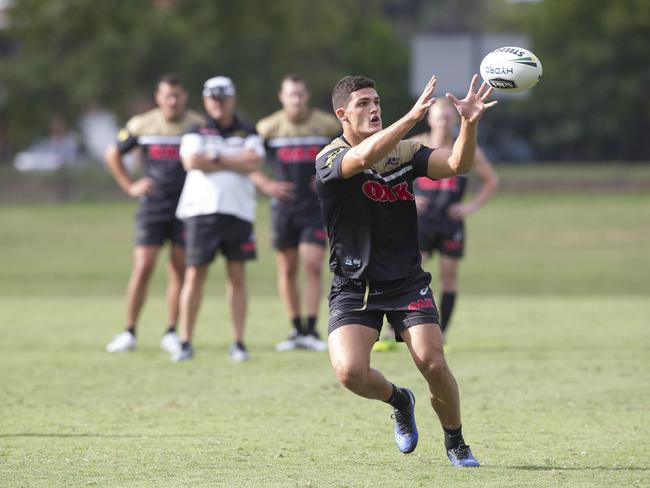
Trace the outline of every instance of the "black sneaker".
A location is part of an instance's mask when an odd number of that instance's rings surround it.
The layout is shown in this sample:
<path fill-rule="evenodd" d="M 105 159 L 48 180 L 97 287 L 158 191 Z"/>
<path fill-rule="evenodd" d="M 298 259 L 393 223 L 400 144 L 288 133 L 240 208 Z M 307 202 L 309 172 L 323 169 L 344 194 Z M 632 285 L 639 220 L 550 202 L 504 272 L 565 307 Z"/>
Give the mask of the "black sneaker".
<path fill-rule="evenodd" d="M 418 432 L 414 412 L 415 398 L 413 393 L 408 388 L 401 388 L 409 396 L 409 404 L 403 409 L 394 409 L 394 413 L 391 417 L 395 419 L 394 431 L 395 441 L 399 449 L 403 453 L 410 453 L 416 448 L 418 441 Z"/>
<path fill-rule="evenodd" d="M 479 461 L 475 458 L 470 448 L 470 446 L 463 443 L 456 447 L 451 449 L 447 449 L 447 455 L 453 466 L 462 467 L 479 467 L 480 465 Z"/>

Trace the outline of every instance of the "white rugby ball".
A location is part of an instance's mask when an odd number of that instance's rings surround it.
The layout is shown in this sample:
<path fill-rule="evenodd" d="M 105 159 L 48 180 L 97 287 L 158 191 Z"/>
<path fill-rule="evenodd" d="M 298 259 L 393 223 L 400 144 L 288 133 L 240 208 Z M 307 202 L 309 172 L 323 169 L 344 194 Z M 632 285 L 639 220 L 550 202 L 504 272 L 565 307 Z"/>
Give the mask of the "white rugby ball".
<path fill-rule="evenodd" d="M 542 65 L 538 58 L 530 51 L 520 47 L 501 47 L 487 54 L 481 62 L 480 71 L 482 78 L 497 91 L 512 93 L 524 91 L 536 85 L 542 76 Z"/>

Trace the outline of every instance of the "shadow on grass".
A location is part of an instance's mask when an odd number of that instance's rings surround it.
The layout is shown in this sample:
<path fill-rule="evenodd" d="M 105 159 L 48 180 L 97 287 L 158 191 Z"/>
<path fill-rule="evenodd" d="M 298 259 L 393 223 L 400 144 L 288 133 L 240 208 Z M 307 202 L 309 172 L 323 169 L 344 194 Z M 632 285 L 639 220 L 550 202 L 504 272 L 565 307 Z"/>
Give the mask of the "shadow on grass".
<path fill-rule="evenodd" d="M 523 465 L 519 466 L 508 466 L 507 469 L 530 471 L 591 471 L 589 470 L 598 471 L 650 471 L 650 467 L 626 466 L 617 467 L 615 466 L 565 466 L 543 465 Z"/>

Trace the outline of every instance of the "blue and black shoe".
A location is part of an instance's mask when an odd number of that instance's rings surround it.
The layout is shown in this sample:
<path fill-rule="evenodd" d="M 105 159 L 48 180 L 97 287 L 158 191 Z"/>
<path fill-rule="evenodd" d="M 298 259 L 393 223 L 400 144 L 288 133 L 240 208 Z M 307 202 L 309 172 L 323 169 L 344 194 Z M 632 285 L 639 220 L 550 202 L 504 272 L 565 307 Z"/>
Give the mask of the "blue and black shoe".
<path fill-rule="evenodd" d="M 402 453 L 410 453 L 416 448 L 418 441 L 418 432 L 415 417 L 414 407 L 415 405 L 415 396 L 408 388 L 402 388 L 402 391 L 408 395 L 409 399 L 408 405 L 402 409 L 395 408 L 392 417 L 395 421 L 394 433 L 397 446 Z"/>
<path fill-rule="evenodd" d="M 458 446 L 454 448 L 447 450 L 447 454 L 450 461 L 453 466 L 460 467 L 479 467 L 480 465 L 479 461 L 475 458 L 471 450 L 469 445 L 463 443 Z"/>

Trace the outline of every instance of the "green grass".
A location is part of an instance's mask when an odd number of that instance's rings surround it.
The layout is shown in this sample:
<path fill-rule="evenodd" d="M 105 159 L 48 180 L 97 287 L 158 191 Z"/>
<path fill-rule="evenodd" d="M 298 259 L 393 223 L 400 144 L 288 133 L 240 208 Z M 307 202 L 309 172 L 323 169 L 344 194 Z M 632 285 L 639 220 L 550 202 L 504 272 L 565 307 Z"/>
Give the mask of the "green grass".
<path fill-rule="evenodd" d="M 439 426 L 427 404 L 425 386 L 404 350 L 374 355 L 373 361 L 391 380 L 414 388 L 421 438 L 417 451 L 405 457 L 393 446 L 390 412 L 386 405 L 357 398 L 336 383 L 326 355 L 301 352 L 277 354 L 272 346 L 288 332 L 282 306 L 275 293 L 273 256 L 268 246 L 267 212 L 261 207 L 258 229 L 260 260 L 249 267 L 251 288 L 248 341 L 254 359 L 249 364 L 232 364 L 226 359 L 230 333 L 223 291 L 223 260 L 214 264 L 196 335 L 197 357 L 190 363 L 174 364 L 157 348 L 165 317 L 163 268 L 159 266 L 142 319 L 138 352 L 123 356 L 106 355 L 102 348 L 123 322 L 125 282 L 128 276 L 133 204 L 5 205 L 0 216 L 0 486 L 277 486 L 281 487 L 452 486 L 508 487 L 531 486 L 648 486 L 650 482 L 650 332 L 648 328 L 650 281 L 650 199 L 643 195 L 502 195 L 470 219 L 468 256 L 462 267 L 462 290 L 450 338 L 449 362 L 461 386 L 465 436 L 484 466 L 478 470 L 456 470 L 447 465 Z"/>

